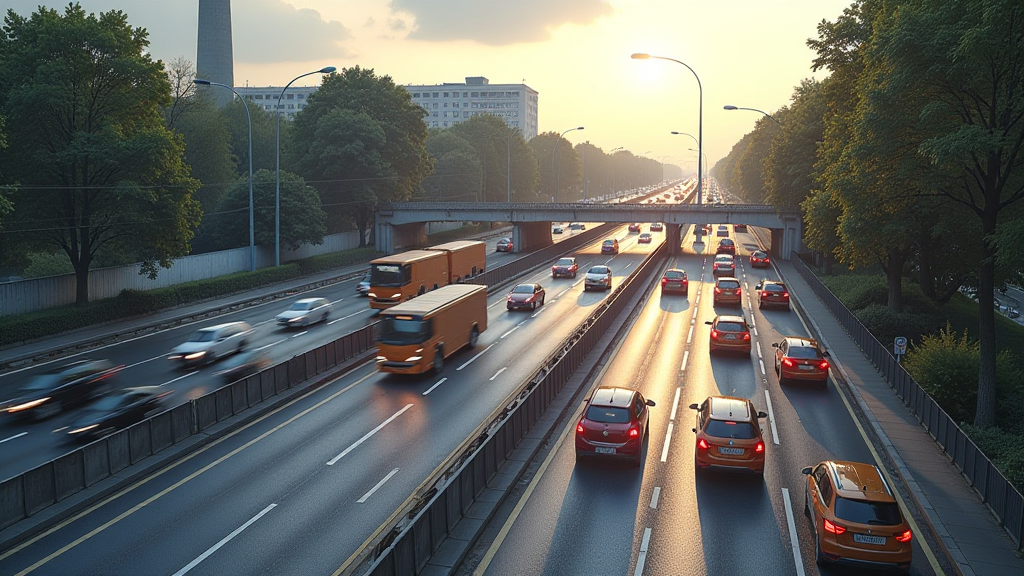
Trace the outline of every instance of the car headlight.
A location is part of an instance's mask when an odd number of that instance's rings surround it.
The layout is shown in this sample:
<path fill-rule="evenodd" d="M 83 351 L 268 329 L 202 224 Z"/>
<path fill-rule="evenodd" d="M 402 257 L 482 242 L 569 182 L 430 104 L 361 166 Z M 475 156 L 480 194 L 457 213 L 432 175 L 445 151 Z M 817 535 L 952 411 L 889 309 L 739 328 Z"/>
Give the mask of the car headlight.
<path fill-rule="evenodd" d="M 8 407 L 8 412 L 11 413 L 17 412 L 33 408 L 38 406 L 50 400 L 50 397 L 46 397 L 40 399 L 34 400 L 20 404 Z"/>
<path fill-rule="evenodd" d="M 406 362 L 418 362 L 423 358 L 420 356 L 412 356 L 408 358 L 407 357 Z"/>
<path fill-rule="evenodd" d="M 400 293 L 396 293 L 391 296 L 391 299 L 397 299 L 401 298 L 402 294 Z"/>
<path fill-rule="evenodd" d="M 372 298 L 376 298 L 376 297 L 375 293 L 367 291 L 367 296 Z"/>
<path fill-rule="evenodd" d="M 82 433 L 98 428 L 100 424 L 93 424 L 84 427 L 68 431 L 68 434 L 77 434 Z"/>
<path fill-rule="evenodd" d="M 183 355 L 183 359 L 188 360 L 192 360 L 203 357 L 206 353 L 206 351 L 200 351 L 192 353 Z"/>

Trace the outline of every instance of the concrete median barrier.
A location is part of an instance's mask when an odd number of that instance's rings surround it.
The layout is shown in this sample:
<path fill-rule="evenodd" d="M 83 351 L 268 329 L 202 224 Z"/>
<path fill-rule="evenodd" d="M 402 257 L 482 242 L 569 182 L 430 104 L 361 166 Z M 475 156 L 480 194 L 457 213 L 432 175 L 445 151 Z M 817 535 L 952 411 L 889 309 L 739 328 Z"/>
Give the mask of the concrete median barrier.
<path fill-rule="evenodd" d="M 27 472 L 23 475 L 24 483 L 24 509 L 26 514 L 31 515 L 54 503 L 56 499 L 54 484 L 54 462 L 49 462 Z"/>
<path fill-rule="evenodd" d="M 27 516 L 24 508 L 25 502 L 23 486 L 23 476 L 18 476 L 0 483 L 0 525 L 0 529 L 6 528 L 14 524 L 23 519 Z"/>
<path fill-rule="evenodd" d="M 128 432 L 127 430 L 123 430 L 110 435 L 106 439 L 109 462 L 109 470 L 111 475 L 115 474 L 130 465 L 130 450 Z"/>
<path fill-rule="evenodd" d="M 197 427 L 198 431 L 206 430 L 218 422 L 218 416 L 216 408 L 216 397 L 215 393 L 210 393 L 193 400 L 196 409 Z"/>
<path fill-rule="evenodd" d="M 87 487 L 93 485 L 110 476 L 109 455 L 106 438 L 101 440 L 91 443 L 81 449 L 83 456 L 84 482 Z"/>
<path fill-rule="evenodd" d="M 152 448 L 151 425 L 149 420 L 145 420 L 128 428 L 130 458 L 132 465 L 153 454 Z"/>
<path fill-rule="evenodd" d="M 178 443 L 187 438 L 196 432 L 195 409 L 193 404 L 189 402 L 171 409 L 171 418 L 174 443 Z"/>
<path fill-rule="evenodd" d="M 232 410 L 231 414 L 238 414 L 248 409 L 249 405 L 247 394 L 247 383 L 242 379 L 241 381 L 237 381 L 230 385 L 232 400 Z M 229 417 L 227 413 L 223 415 L 224 420 Z"/>
<path fill-rule="evenodd" d="M 54 460 L 54 466 L 53 470 L 54 476 L 55 498 L 58 502 L 84 489 L 85 485 L 85 479 L 83 461 L 83 453 L 79 450 L 75 450 Z"/>
<path fill-rule="evenodd" d="M 233 386 L 225 386 L 215 391 L 216 403 L 216 412 L 218 421 L 222 420 L 234 414 L 233 397 Z"/>
<path fill-rule="evenodd" d="M 173 436 L 171 412 L 164 412 L 150 418 L 151 440 L 153 453 L 157 453 L 173 445 L 174 441 Z"/>
<path fill-rule="evenodd" d="M 247 406 L 250 408 L 259 404 L 263 401 L 262 390 L 259 380 L 255 378 L 248 378 L 244 381 L 245 385 Z"/>

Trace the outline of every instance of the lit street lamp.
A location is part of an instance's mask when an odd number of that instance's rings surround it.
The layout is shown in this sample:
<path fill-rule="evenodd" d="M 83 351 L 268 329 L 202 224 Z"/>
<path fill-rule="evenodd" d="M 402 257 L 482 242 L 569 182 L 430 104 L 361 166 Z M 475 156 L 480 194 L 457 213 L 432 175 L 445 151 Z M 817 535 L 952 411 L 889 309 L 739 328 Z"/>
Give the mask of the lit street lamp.
<path fill-rule="evenodd" d="M 725 105 L 723 108 L 726 110 L 743 110 L 759 112 L 776 123 L 781 126 L 781 123 L 776 119 L 766 112 L 758 109 L 742 107 L 739 107 L 731 105 Z"/>
<path fill-rule="evenodd" d="M 557 145 L 566 134 L 572 131 L 580 130 L 584 130 L 583 125 L 575 128 L 571 128 L 566 130 L 560 134 L 553 147 L 553 162 L 555 170 L 555 188 L 553 198 L 556 196 L 559 190 L 559 174 L 557 156 Z"/>
<path fill-rule="evenodd" d="M 275 205 L 275 266 L 280 266 L 280 117 L 281 101 L 287 88 L 297 80 L 306 76 L 319 73 L 326 74 L 336 71 L 336 67 L 332 66 L 328 66 L 319 70 L 303 74 L 292 79 L 282 90 L 277 99 L 275 110 L 277 118 L 276 121 L 277 126 L 276 145 L 276 182 Z"/>
<path fill-rule="evenodd" d="M 249 236 L 250 258 L 250 272 L 256 271 L 256 257 L 254 241 L 254 208 L 253 185 L 252 152 L 252 126 L 250 113 L 245 99 L 232 87 L 224 84 L 198 78 L 193 80 L 196 85 L 207 86 L 216 86 L 226 88 L 230 90 L 237 96 L 244 106 L 247 115 L 248 129 L 248 141 L 249 149 L 248 153 L 249 167 Z"/>
<path fill-rule="evenodd" d="M 644 53 L 633 53 L 631 58 L 640 60 L 653 59 L 668 60 L 683 65 L 693 73 L 698 83 L 699 95 L 699 118 L 698 141 L 698 148 L 702 153 L 702 86 L 699 77 L 693 69 L 682 61 L 671 58 L 651 55 Z M 702 204 L 702 173 L 701 154 L 698 154 L 698 171 L 697 194 L 697 205 Z"/>

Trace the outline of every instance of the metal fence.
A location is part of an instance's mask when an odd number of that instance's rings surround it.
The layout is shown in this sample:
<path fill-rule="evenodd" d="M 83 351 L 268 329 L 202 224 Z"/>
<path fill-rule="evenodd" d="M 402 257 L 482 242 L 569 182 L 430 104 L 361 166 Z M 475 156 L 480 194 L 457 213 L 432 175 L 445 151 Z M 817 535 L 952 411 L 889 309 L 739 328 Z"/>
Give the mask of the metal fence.
<path fill-rule="evenodd" d="M 992 511 L 996 518 L 1020 549 L 1024 532 L 1024 497 L 1006 478 L 958 425 L 891 355 L 889 347 L 879 342 L 868 330 L 817 277 L 806 262 L 808 256 L 803 253 L 794 265 L 802 277 L 850 335 L 906 405 L 968 480 Z"/>

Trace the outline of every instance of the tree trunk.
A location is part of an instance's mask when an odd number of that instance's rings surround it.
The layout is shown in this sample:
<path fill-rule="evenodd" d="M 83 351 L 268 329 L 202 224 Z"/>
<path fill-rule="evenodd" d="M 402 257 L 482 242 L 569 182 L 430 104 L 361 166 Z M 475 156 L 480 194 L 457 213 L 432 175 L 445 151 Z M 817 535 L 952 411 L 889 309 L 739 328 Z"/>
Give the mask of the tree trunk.
<path fill-rule="evenodd" d="M 976 412 L 973 424 L 984 429 L 995 425 L 996 383 L 996 357 L 994 295 L 995 261 L 995 251 L 983 240 L 995 232 L 997 202 L 987 202 L 985 212 L 982 216 L 981 257 L 978 292 L 980 366 L 979 373 Z M 986 194 L 987 199 L 992 197 Z"/>
<path fill-rule="evenodd" d="M 900 312 L 902 307 L 902 274 L 905 257 L 904 253 L 898 248 L 890 248 L 888 251 L 888 261 L 885 269 L 887 277 L 888 291 L 888 307 L 895 312 Z"/>
<path fill-rule="evenodd" d="M 919 283 L 922 291 L 926 297 L 933 301 L 937 301 L 938 297 L 937 295 L 933 262 L 933 240 L 930 233 L 925 231 L 919 244 Z"/>

